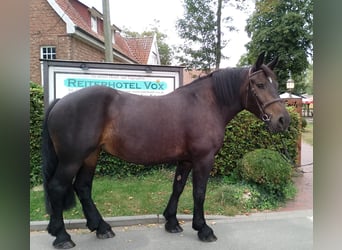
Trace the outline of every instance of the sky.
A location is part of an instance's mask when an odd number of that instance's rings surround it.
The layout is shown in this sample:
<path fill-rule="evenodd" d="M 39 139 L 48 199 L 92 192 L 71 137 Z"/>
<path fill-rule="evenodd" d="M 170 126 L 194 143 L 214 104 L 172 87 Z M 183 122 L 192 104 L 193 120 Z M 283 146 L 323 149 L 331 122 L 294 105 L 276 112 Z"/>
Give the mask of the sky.
<path fill-rule="evenodd" d="M 159 21 L 158 30 L 167 35 L 167 39 L 165 41 L 169 46 L 181 44 L 181 40 L 178 36 L 176 28 L 175 29 L 176 20 L 183 17 L 183 11 L 182 0 L 109 0 L 110 10 L 110 15 L 111 23 L 122 29 L 122 28 L 126 28 L 131 31 L 140 32 L 150 30 L 149 27 L 154 27 L 155 20 Z M 238 30 L 229 34 L 229 44 L 221 51 L 224 55 L 229 57 L 229 59 L 221 61 L 221 68 L 226 67 L 234 67 L 242 55 L 247 52 L 244 45 L 250 40 L 244 30 L 248 16 L 248 14 L 229 9 L 223 11 L 229 11 L 229 15 L 233 16 L 234 20 L 233 24 Z M 83 3 L 90 7 L 94 7 L 102 13 L 102 0 L 79 0 Z M 248 13 L 253 11 L 251 6 Z"/>

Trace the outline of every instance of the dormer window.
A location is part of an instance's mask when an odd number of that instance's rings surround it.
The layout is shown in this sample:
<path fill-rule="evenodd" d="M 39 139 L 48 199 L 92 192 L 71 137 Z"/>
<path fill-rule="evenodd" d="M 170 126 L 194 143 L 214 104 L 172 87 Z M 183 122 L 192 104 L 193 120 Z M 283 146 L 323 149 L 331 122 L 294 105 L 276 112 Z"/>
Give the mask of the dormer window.
<path fill-rule="evenodd" d="M 97 33 L 98 32 L 97 25 L 97 17 L 96 17 L 92 15 L 91 18 L 91 29 L 95 32 Z"/>
<path fill-rule="evenodd" d="M 99 31 L 98 24 L 98 20 L 100 23 L 103 18 L 103 15 L 96 9 L 93 7 L 88 9 L 90 13 L 91 23 L 91 27 L 92 31 L 97 32 L 95 33 L 99 33 L 100 29 Z"/>

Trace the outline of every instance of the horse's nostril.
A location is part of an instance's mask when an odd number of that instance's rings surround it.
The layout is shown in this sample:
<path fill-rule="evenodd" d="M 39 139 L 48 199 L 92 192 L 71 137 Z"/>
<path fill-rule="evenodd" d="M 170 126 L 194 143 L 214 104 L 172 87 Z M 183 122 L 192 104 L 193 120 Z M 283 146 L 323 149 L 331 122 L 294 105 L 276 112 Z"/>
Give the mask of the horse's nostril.
<path fill-rule="evenodd" d="M 281 128 L 283 130 L 287 129 L 287 128 L 289 125 L 290 121 L 289 117 L 281 115 L 278 119 L 278 124 L 279 128 Z"/>

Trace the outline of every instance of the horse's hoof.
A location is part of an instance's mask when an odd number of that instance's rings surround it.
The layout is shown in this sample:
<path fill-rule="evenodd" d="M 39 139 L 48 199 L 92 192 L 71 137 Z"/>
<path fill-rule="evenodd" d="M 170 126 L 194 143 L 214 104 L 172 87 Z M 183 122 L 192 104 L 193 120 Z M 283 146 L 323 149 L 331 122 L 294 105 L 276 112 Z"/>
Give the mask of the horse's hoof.
<path fill-rule="evenodd" d="M 112 238 L 116 235 L 115 234 L 112 230 L 109 230 L 104 233 L 96 233 L 97 237 L 97 238 L 101 239 L 105 239 Z"/>
<path fill-rule="evenodd" d="M 214 234 L 213 230 L 209 227 L 206 227 L 204 228 L 198 232 L 198 236 L 201 241 L 206 242 L 213 242 L 217 240 L 217 238 Z"/>
<path fill-rule="evenodd" d="M 217 240 L 217 237 L 213 234 L 208 236 L 203 237 L 199 236 L 199 239 L 204 242 L 213 242 Z"/>
<path fill-rule="evenodd" d="M 67 241 L 56 243 L 54 242 L 53 244 L 54 248 L 59 249 L 68 249 L 73 248 L 76 244 L 71 240 L 67 240 Z"/>
<path fill-rule="evenodd" d="M 178 233 L 183 232 L 183 230 L 181 226 L 177 223 L 176 225 L 172 225 L 168 222 L 166 222 L 165 225 L 165 230 L 170 233 Z"/>

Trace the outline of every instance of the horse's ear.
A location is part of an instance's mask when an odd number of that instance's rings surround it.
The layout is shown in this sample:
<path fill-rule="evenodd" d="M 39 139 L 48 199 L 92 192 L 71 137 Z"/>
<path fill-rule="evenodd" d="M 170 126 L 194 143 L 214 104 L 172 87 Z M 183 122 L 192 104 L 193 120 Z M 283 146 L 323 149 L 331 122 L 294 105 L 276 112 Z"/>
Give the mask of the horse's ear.
<path fill-rule="evenodd" d="M 266 65 L 269 67 L 272 71 L 278 63 L 279 59 L 279 58 L 277 55 L 271 62 Z"/>
<path fill-rule="evenodd" d="M 256 71 L 260 69 L 262 64 L 263 64 L 265 55 L 265 52 L 262 52 L 258 57 L 258 58 L 254 66 L 254 70 Z"/>

